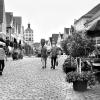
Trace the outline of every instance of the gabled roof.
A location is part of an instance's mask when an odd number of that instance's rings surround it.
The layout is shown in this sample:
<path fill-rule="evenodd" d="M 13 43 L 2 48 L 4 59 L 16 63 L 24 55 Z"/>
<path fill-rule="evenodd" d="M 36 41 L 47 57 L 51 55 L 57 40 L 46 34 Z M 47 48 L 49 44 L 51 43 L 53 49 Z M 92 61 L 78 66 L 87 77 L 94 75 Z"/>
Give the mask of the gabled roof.
<path fill-rule="evenodd" d="M 100 11 L 98 11 L 90 20 L 85 23 L 86 24 L 87 24 L 99 17 L 100 17 Z"/>
<path fill-rule="evenodd" d="M 0 24 L 3 23 L 3 17 L 4 5 L 4 0 L 0 0 Z"/>
<path fill-rule="evenodd" d="M 53 40 L 56 44 L 58 39 L 59 34 L 52 34 L 52 42 Z"/>
<path fill-rule="evenodd" d="M 6 21 L 7 27 L 11 27 L 11 25 L 13 21 L 13 13 L 11 12 L 6 12 Z"/>
<path fill-rule="evenodd" d="M 100 3 L 97 5 L 86 14 L 83 16 L 93 15 L 97 13 L 100 9 Z"/>
<path fill-rule="evenodd" d="M 13 19 L 13 23 L 16 28 L 17 30 L 18 28 L 18 33 L 21 33 L 21 29 L 22 21 L 22 17 L 18 16 L 14 16 Z"/>
<path fill-rule="evenodd" d="M 97 5 L 87 13 L 78 19 L 75 23 L 75 24 L 81 20 L 83 18 L 92 18 L 100 9 L 100 4 Z"/>

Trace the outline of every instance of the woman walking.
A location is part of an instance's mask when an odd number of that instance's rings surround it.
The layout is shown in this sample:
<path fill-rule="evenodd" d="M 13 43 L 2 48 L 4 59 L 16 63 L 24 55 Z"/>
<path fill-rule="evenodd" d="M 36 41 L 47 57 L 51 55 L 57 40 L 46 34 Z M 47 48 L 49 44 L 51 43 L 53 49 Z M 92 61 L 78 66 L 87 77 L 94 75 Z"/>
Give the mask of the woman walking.
<path fill-rule="evenodd" d="M 58 55 L 56 43 L 54 42 L 52 43 L 51 54 L 50 52 L 51 58 L 51 70 L 53 68 L 54 70 L 56 65 L 57 59 L 57 55 Z"/>
<path fill-rule="evenodd" d="M 41 55 L 42 67 L 43 69 L 46 68 L 47 60 L 47 48 L 45 46 L 45 39 L 42 39 L 41 42 Z"/>

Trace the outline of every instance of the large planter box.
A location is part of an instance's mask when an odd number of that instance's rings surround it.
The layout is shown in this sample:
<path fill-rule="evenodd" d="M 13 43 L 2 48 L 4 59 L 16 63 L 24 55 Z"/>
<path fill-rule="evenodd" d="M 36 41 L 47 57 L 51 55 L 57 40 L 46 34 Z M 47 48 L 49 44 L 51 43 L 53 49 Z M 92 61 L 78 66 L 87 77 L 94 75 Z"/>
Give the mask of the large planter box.
<path fill-rule="evenodd" d="M 73 88 L 75 91 L 79 91 L 83 92 L 87 90 L 87 81 L 77 81 L 73 82 Z"/>

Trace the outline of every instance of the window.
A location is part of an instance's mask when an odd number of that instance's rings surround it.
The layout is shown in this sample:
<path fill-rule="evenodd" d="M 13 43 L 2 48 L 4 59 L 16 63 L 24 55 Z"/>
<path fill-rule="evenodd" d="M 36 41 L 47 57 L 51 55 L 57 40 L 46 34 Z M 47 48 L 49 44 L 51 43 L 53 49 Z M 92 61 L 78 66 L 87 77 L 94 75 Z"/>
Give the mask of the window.
<path fill-rule="evenodd" d="M 31 41 L 31 38 L 29 38 L 29 41 Z"/>
<path fill-rule="evenodd" d="M 24 39 L 27 40 L 28 40 L 28 38 Z"/>
<path fill-rule="evenodd" d="M 28 36 L 28 34 L 25 35 Z"/>
<path fill-rule="evenodd" d="M 28 35 L 31 37 L 31 34 Z"/>

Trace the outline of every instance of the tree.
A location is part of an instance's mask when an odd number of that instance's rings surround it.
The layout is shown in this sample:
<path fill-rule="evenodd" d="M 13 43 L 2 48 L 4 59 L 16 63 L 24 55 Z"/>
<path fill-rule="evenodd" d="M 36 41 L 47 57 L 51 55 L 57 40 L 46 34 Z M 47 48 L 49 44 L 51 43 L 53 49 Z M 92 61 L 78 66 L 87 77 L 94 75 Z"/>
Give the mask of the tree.
<path fill-rule="evenodd" d="M 72 57 L 77 58 L 77 67 L 80 67 L 79 71 L 80 70 L 81 73 L 81 63 L 80 65 L 81 59 L 82 57 L 86 57 L 90 54 L 89 53 L 93 52 L 93 51 L 95 48 L 94 43 L 92 39 L 87 38 L 87 37 L 85 34 L 84 36 L 79 33 L 73 33 L 72 35 L 67 38 L 64 42 L 62 46 L 63 50 L 67 53 L 65 54 L 70 54 Z"/>

